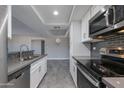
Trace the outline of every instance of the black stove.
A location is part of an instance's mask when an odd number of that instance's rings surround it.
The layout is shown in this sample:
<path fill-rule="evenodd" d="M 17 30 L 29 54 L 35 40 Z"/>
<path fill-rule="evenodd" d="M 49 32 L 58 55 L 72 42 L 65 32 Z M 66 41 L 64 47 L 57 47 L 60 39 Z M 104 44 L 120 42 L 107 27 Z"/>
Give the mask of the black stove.
<path fill-rule="evenodd" d="M 123 55 L 121 51 L 121 54 L 117 54 L 118 53 L 114 51 L 114 52 L 109 51 L 112 53 L 102 54 L 100 59 L 84 59 L 86 58 L 82 59 L 78 59 L 74 58 L 77 60 L 78 73 L 81 72 L 81 69 L 84 74 L 85 72 L 84 77 L 86 74 L 90 77 L 92 78 L 88 80 L 90 81 L 91 79 L 91 81 L 96 80 L 93 82 L 97 82 L 93 85 L 97 85 L 98 84 L 97 88 L 98 87 L 105 87 L 105 86 L 102 82 L 102 78 L 105 77 L 124 77 L 124 57 L 123 59 L 124 55 L 123 57 L 124 53 Z M 80 79 L 80 81 L 78 80 L 79 81 L 78 83 L 82 81 Z M 120 49 L 119 52 L 120 53 Z M 115 52 L 116 54 L 114 54 Z"/>
<path fill-rule="evenodd" d="M 124 76 L 124 59 L 110 56 L 103 55 L 101 60 L 99 62 L 95 61 L 95 62 L 91 60 L 91 69 L 98 73 L 100 75 L 102 76 L 100 77 L 120 77 Z"/>

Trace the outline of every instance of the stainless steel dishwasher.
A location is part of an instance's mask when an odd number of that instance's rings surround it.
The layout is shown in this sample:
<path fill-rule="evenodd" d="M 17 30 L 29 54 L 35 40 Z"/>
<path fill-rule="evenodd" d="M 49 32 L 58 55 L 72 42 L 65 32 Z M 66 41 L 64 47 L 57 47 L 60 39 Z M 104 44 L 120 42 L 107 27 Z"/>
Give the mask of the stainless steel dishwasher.
<path fill-rule="evenodd" d="M 30 66 L 28 66 L 24 68 L 10 75 L 9 74 L 8 81 L 9 79 L 8 88 L 30 88 Z"/>

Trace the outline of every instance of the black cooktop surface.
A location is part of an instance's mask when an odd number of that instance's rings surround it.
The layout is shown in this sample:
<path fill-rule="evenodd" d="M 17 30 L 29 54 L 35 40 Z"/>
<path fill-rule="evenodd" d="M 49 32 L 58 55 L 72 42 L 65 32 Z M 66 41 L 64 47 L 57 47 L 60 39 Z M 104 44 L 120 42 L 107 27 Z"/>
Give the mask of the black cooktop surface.
<path fill-rule="evenodd" d="M 124 76 L 124 66 L 123 59 L 120 59 L 122 60 L 116 58 L 110 57 L 107 56 L 106 58 L 104 55 L 102 59 L 92 58 L 84 57 L 80 58 L 82 57 L 74 57 L 75 61 L 76 59 L 78 63 L 78 65 L 82 65 L 82 69 L 84 67 L 88 71 L 96 77 L 98 78 L 103 77 L 119 77 Z"/>

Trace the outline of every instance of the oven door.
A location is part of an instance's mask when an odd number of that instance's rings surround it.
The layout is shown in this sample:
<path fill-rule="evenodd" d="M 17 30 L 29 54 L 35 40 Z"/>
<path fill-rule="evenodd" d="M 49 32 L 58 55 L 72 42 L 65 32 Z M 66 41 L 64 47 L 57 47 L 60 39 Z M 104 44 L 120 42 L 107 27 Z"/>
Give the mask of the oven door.
<path fill-rule="evenodd" d="M 77 64 L 77 86 L 80 88 L 95 88 L 99 87 L 99 82 L 91 76 L 91 74 L 84 69 L 80 68 Z"/>
<path fill-rule="evenodd" d="M 124 5 L 113 5 L 114 15 L 114 22 L 115 24 L 120 22 L 124 20 Z"/>
<path fill-rule="evenodd" d="M 92 34 L 98 31 L 106 28 L 107 27 L 107 23 L 106 18 L 104 14 L 105 14 L 105 12 L 99 16 L 91 22 L 90 23 L 90 29 L 89 27 L 90 31 L 90 34 Z"/>

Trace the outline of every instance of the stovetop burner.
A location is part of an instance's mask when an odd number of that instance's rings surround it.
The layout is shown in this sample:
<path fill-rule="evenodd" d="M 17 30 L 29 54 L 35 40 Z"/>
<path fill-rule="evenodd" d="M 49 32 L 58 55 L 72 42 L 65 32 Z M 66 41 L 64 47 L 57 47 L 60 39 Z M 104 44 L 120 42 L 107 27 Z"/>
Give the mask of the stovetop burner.
<path fill-rule="evenodd" d="M 103 61 L 102 59 L 101 62 L 92 62 L 91 65 L 91 69 L 92 69 L 96 72 L 100 74 L 101 76 L 108 77 L 119 77 L 124 76 L 124 64 L 116 62 L 115 62 L 108 60 L 104 61 L 106 60 Z"/>

